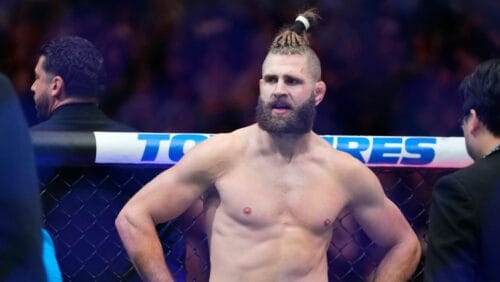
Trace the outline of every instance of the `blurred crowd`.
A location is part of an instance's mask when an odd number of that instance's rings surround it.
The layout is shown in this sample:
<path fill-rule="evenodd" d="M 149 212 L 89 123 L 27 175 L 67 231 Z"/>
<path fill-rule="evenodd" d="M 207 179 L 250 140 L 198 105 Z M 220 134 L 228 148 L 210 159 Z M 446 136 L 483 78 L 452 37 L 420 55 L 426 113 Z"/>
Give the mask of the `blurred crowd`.
<path fill-rule="evenodd" d="M 481 61 L 500 55 L 499 2 L 492 0 L 465 1 L 423 0 L 323 0 L 313 1 L 175 0 L 127 1 L 1 0 L 0 5 L 0 70 L 10 77 L 21 100 L 29 125 L 37 123 L 31 89 L 38 48 L 43 42 L 61 35 L 79 35 L 90 40 L 103 52 L 108 73 L 107 90 L 99 106 L 110 116 L 141 131 L 160 132 L 197 132 L 214 133 L 230 131 L 253 122 L 262 62 L 272 39 L 280 26 L 291 22 L 298 11 L 313 6 L 318 8 L 322 19 L 311 31 L 311 41 L 322 62 L 323 78 L 328 88 L 326 98 L 319 107 L 315 130 L 321 134 L 408 135 L 459 136 L 460 101 L 456 99 L 458 83 Z"/>

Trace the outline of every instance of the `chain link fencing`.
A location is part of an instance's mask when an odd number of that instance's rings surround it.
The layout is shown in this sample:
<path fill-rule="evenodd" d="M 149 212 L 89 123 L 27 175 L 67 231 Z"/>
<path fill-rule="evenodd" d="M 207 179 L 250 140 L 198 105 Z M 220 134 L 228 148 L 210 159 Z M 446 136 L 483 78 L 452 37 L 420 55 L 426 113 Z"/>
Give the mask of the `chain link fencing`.
<path fill-rule="evenodd" d="M 44 224 L 54 240 L 58 260 L 65 281 L 140 281 L 121 243 L 114 225 L 117 214 L 130 197 L 164 168 L 141 166 L 96 165 L 92 166 L 51 167 L 43 166 L 39 167 L 41 182 L 41 196 L 44 209 Z M 177 281 L 208 281 L 209 265 L 207 239 L 202 227 L 203 210 L 201 200 L 177 219 L 157 227 L 167 262 Z M 402 211 L 419 237 L 424 251 L 426 244 L 425 238 L 432 186 L 439 177 L 452 171 L 451 169 L 407 168 L 373 168 L 380 180 L 388 197 L 392 199 Z M 332 241 L 328 253 L 329 281 L 369 281 L 383 254 L 383 250 L 371 242 L 349 214 L 344 214 L 336 220 Z M 411 281 L 420 281 L 423 277 L 421 262 Z"/>

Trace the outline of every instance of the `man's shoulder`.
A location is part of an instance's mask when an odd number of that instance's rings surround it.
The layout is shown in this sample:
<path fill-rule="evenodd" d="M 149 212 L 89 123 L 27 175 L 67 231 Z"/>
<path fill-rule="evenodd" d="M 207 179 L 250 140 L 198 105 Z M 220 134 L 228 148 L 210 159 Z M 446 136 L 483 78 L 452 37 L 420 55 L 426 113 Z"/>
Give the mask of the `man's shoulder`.
<path fill-rule="evenodd" d="M 448 187 L 455 187 L 475 193 L 485 189 L 490 189 L 492 185 L 497 185 L 500 181 L 500 159 L 497 155 L 496 159 L 493 158 L 489 159 L 481 159 L 469 166 L 443 176 L 437 180 L 435 187 L 436 191 L 444 189 L 448 189 Z"/>
<path fill-rule="evenodd" d="M 335 149 L 331 145 L 326 142 L 325 141 L 321 149 L 321 153 L 324 158 L 328 158 L 329 162 L 337 169 L 339 169 L 347 173 L 356 173 L 362 171 L 369 170 L 369 168 L 359 160 L 350 154 L 346 152 Z"/>
<path fill-rule="evenodd" d="M 49 119 L 33 126 L 29 129 L 32 131 L 104 131 L 127 132 L 135 132 L 136 130 L 128 126 L 121 123 L 108 118 L 104 119 L 101 119 L 97 121 L 73 120 Z"/>
<path fill-rule="evenodd" d="M 48 119 L 30 128 L 33 131 L 112 131 L 137 131 L 126 125 L 116 121 L 110 118 L 99 109 L 97 105 L 86 103 L 73 103 L 64 105 L 56 109 Z"/>
<path fill-rule="evenodd" d="M 247 142 L 250 135 L 249 128 L 245 127 L 226 133 L 220 133 L 212 135 L 205 143 L 210 146 L 211 149 L 215 149 L 218 148 L 226 152 L 233 152 L 241 148 Z"/>
<path fill-rule="evenodd" d="M 228 133 L 221 133 L 215 134 L 195 146 L 187 152 L 175 167 L 177 168 L 181 167 L 190 171 L 196 171 L 206 173 L 208 173 L 214 180 L 222 175 L 236 163 L 241 160 L 242 152 L 241 132 L 232 132 Z"/>
<path fill-rule="evenodd" d="M 30 127 L 30 131 L 48 131 L 57 130 L 60 128 L 60 124 L 59 123 L 54 121 L 54 120 L 49 119 L 44 121 Z"/>
<path fill-rule="evenodd" d="M 475 162 L 469 166 L 458 170 L 448 175 L 441 177 L 445 179 L 452 178 L 462 180 L 470 179 L 474 179 L 479 177 L 482 178 L 491 174 L 493 177 L 500 178 L 500 154 L 498 154 L 489 158 L 481 159 Z"/>
<path fill-rule="evenodd" d="M 348 153 L 338 150 L 324 140 L 319 140 L 315 146 L 316 148 L 313 155 L 316 161 L 315 162 L 330 175 L 344 187 L 351 187 L 348 189 L 355 189 L 352 187 L 365 187 L 367 182 L 372 182 L 374 179 L 374 173 L 362 162 Z"/>

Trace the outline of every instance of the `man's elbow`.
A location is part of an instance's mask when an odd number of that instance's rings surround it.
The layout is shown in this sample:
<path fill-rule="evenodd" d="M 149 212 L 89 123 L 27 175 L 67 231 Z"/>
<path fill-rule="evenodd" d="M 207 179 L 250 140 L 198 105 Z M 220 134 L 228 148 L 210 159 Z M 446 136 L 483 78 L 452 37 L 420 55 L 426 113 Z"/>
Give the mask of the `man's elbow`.
<path fill-rule="evenodd" d="M 140 219 L 140 214 L 128 205 L 126 205 L 119 213 L 115 220 L 115 226 L 120 237 L 122 241 L 126 241 L 132 234 L 137 233 L 133 231 L 137 231 L 140 227 L 140 224 L 148 221 Z"/>
<path fill-rule="evenodd" d="M 123 235 L 127 232 L 125 231 L 129 230 L 132 224 L 131 223 L 129 215 L 127 210 L 121 210 L 115 220 L 115 226 L 117 230 L 118 233 L 122 239 L 123 241 Z"/>
<path fill-rule="evenodd" d="M 414 266 L 414 268 L 416 268 L 421 257 L 422 251 L 420 241 L 419 241 L 417 236 L 416 235 L 412 230 L 409 235 L 407 237 L 405 241 L 405 243 L 409 260 Z"/>

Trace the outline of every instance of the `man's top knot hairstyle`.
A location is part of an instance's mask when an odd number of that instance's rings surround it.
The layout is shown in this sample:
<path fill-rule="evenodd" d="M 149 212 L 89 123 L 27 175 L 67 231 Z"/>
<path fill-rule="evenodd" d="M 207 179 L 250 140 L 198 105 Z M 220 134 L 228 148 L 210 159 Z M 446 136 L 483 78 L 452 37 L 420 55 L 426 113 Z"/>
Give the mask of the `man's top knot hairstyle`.
<path fill-rule="evenodd" d="M 296 19 L 294 24 L 281 30 L 275 38 L 269 50 L 268 54 L 279 55 L 303 55 L 307 57 L 307 63 L 309 72 L 313 80 L 317 81 L 321 80 L 321 65 L 318 57 L 314 51 L 310 48 L 307 31 L 311 25 L 315 24 L 320 17 L 319 16 L 314 8 L 299 14 Z"/>
<path fill-rule="evenodd" d="M 319 16 L 314 8 L 299 14 L 296 19 L 293 25 L 285 28 L 276 36 L 271 46 L 270 51 L 271 53 L 288 54 L 303 54 L 309 46 L 309 42 L 307 34 L 307 31 L 311 25 L 315 24 L 319 18 Z"/>
<path fill-rule="evenodd" d="M 103 57 L 100 51 L 89 41 L 83 38 L 75 36 L 66 36 L 52 40 L 45 44 L 40 49 L 40 55 L 46 57 L 42 68 L 49 73 L 62 77 L 67 95 L 71 97 L 75 96 L 79 97 L 94 98 L 98 98 L 104 89 L 104 84 L 106 76 Z"/>

